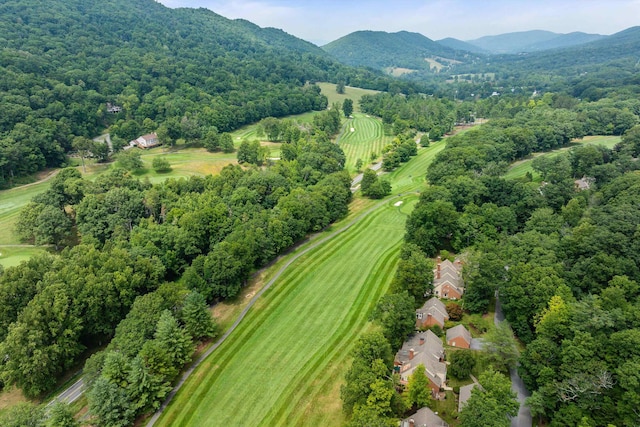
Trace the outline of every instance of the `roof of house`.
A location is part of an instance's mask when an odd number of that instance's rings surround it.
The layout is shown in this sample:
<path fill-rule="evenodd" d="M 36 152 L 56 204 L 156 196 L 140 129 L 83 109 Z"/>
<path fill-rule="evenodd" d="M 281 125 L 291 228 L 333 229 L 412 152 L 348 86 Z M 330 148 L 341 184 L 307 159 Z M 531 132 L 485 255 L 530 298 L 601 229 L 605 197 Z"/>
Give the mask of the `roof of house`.
<path fill-rule="evenodd" d="M 458 412 L 460 412 L 467 401 L 470 398 L 471 394 L 471 390 L 477 385 L 474 383 L 460 387 L 459 395 L 458 408 Z"/>
<path fill-rule="evenodd" d="M 418 354 L 424 354 L 436 361 L 441 360 L 444 356 L 444 347 L 440 338 L 428 329 L 426 332 L 420 332 L 415 334 L 405 341 L 401 349 L 397 353 L 395 359 L 397 363 L 404 363 L 410 361 L 409 354 L 412 348 L 414 351 L 414 359 L 416 359 Z"/>
<path fill-rule="evenodd" d="M 401 423 L 401 427 L 408 427 L 410 424 L 410 420 L 413 420 L 415 427 L 448 427 L 448 424 L 437 415 L 429 408 L 425 407 L 417 411 L 416 413 L 405 419 Z"/>
<path fill-rule="evenodd" d="M 466 329 L 464 325 L 460 324 L 452 328 L 446 330 L 446 338 L 447 342 L 454 339 L 458 337 L 462 337 L 466 342 L 471 343 L 472 338 L 470 332 Z"/>
<path fill-rule="evenodd" d="M 434 288 L 438 288 L 448 283 L 460 290 L 464 289 L 464 283 L 462 279 L 462 265 L 460 260 L 456 259 L 454 263 L 447 259 L 443 261 L 439 261 L 434 272 Z"/>
<path fill-rule="evenodd" d="M 574 182 L 576 186 L 579 190 L 586 190 L 590 189 L 591 184 L 595 181 L 595 179 L 591 177 L 581 177 L 583 178 L 574 181 Z"/>
<path fill-rule="evenodd" d="M 447 320 L 449 320 L 449 316 L 447 312 L 444 304 L 436 297 L 432 297 L 424 303 L 424 305 L 420 309 L 416 310 L 416 314 L 431 315 L 442 324 Z"/>
<path fill-rule="evenodd" d="M 444 356 L 444 348 L 441 339 L 435 335 L 431 330 L 413 335 L 409 340 L 407 340 L 403 345 L 396 355 L 395 361 L 397 365 L 401 365 L 400 370 L 401 378 L 406 382 L 418 365 L 422 364 L 425 368 L 427 377 L 440 388 L 446 383 L 446 364 L 440 361 Z M 413 357 L 410 356 L 413 351 Z"/>
<path fill-rule="evenodd" d="M 147 147 L 155 145 L 158 145 L 159 142 L 155 133 L 151 133 L 139 137 L 135 140 L 134 140 L 137 145 L 143 147 Z"/>

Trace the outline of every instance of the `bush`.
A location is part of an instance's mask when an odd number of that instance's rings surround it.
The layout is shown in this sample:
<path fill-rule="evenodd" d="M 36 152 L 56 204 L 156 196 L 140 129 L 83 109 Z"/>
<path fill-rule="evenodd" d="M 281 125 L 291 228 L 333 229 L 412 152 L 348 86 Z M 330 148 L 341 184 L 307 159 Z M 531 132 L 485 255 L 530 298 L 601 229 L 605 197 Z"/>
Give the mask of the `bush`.
<path fill-rule="evenodd" d="M 166 158 L 158 156 L 153 158 L 152 165 L 153 169 L 158 173 L 163 173 L 170 172 L 171 168 L 170 164 Z"/>
<path fill-rule="evenodd" d="M 468 378 L 476 364 L 475 358 L 473 352 L 468 350 L 458 350 L 449 352 L 448 358 L 450 363 L 448 371 L 451 375 L 458 379 L 464 379 Z"/>
<path fill-rule="evenodd" d="M 449 316 L 450 320 L 454 321 L 458 321 L 462 319 L 464 312 L 463 308 L 458 304 L 454 302 L 448 302 L 446 305 L 446 309 Z"/>

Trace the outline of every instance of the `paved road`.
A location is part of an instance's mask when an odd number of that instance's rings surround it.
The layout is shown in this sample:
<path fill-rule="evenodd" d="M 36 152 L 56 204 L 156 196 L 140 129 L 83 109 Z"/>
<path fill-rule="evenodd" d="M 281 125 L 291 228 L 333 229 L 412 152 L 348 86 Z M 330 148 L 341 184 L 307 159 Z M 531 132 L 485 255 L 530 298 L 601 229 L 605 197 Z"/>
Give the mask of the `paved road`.
<path fill-rule="evenodd" d="M 354 193 L 356 191 L 363 177 L 362 173 L 354 177 L 354 178 L 351 184 L 351 189 Z M 376 171 L 380 170 L 382 166 L 382 162 L 378 162 L 380 163 L 373 164 L 369 169 Z"/>
<path fill-rule="evenodd" d="M 67 389 L 61 393 L 55 398 L 48 403 L 46 407 L 49 407 L 58 402 L 70 404 L 80 398 L 84 392 L 84 383 L 82 378 L 77 381 Z"/>
<path fill-rule="evenodd" d="M 510 374 L 512 386 L 512 390 L 517 393 L 517 397 L 520 404 L 518 415 L 511 420 L 511 427 L 532 427 L 532 418 L 529 407 L 525 405 L 525 399 L 530 396 L 530 395 L 518 373 L 517 368 L 510 369 Z M 498 298 L 496 298 L 496 304 L 494 322 L 496 325 L 506 319 L 502 311 L 500 302 Z"/>

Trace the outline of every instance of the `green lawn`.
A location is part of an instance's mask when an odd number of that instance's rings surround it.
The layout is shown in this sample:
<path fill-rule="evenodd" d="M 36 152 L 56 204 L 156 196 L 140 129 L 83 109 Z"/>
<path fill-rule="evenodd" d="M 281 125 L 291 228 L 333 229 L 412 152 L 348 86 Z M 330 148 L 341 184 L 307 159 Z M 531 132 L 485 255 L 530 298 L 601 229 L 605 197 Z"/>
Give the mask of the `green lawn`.
<path fill-rule="evenodd" d="M 48 181 L 37 184 L 31 184 L 7 190 L 0 191 L 0 245 L 16 245 L 21 243 L 14 231 L 15 225 L 18 219 L 21 208 L 25 206 L 34 196 L 46 190 L 49 185 Z"/>
<path fill-rule="evenodd" d="M 5 268 L 15 266 L 19 264 L 23 261 L 27 260 L 32 256 L 38 253 L 43 252 L 47 249 L 39 247 L 6 246 L 0 246 L 0 264 Z"/>
<path fill-rule="evenodd" d="M 620 142 L 621 138 L 620 136 L 587 136 L 580 140 L 575 141 L 568 146 L 546 153 L 534 153 L 531 158 L 515 162 L 509 169 L 504 178 L 513 179 L 523 178 L 529 171 L 532 175 L 534 181 L 540 181 L 541 179 L 539 174 L 533 170 L 532 164 L 532 160 L 537 157 L 543 156 L 548 157 L 554 157 L 559 154 L 567 151 L 579 144 L 602 145 L 610 149 Z"/>
<path fill-rule="evenodd" d="M 344 94 L 338 94 L 336 90 L 336 85 L 331 83 L 316 83 L 321 89 L 321 93 L 328 98 L 329 105 L 338 102 L 341 104 L 345 99 L 349 98 L 353 100 L 354 104 L 354 111 L 360 111 L 360 105 L 359 103 L 362 96 L 368 94 L 374 94 L 381 93 L 378 91 L 358 88 L 354 87 L 346 86 Z"/>
<path fill-rule="evenodd" d="M 447 140 L 443 140 L 433 143 L 427 148 L 418 147 L 418 155 L 405 165 L 388 175 L 392 185 L 392 190 L 394 194 L 410 191 L 416 191 L 425 185 L 427 168 L 437 154 L 444 149 Z"/>
<path fill-rule="evenodd" d="M 403 234 L 407 208 L 393 206 L 397 200 L 392 199 L 343 233 L 298 259 L 265 294 L 225 343 L 199 367 L 174 399 L 157 426 L 256 425 L 272 426 L 287 425 L 339 425 L 343 420 L 336 384 L 341 381 L 350 350 L 357 337 L 367 325 L 368 314 L 391 280 Z"/>
<path fill-rule="evenodd" d="M 347 119 L 337 140 L 337 142 L 344 152 L 346 156 L 346 167 L 351 173 L 355 173 L 355 163 L 359 157 L 365 166 L 370 163 L 371 154 L 374 153 L 379 157 L 383 147 L 391 143 L 393 137 L 383 135 L 384 134 L 382 121 L 378 118 L 356 113 L 353 119 Z"/>

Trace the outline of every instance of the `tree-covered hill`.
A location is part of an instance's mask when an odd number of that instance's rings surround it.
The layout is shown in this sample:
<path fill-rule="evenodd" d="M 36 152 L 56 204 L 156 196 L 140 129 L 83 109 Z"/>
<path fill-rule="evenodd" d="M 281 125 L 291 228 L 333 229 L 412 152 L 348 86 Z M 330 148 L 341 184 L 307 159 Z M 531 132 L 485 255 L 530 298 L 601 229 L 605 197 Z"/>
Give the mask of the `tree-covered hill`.
<path fill-rule="evenodd" d="M 379 74 L 347 67 L 332 59 L 319 48 L 276 29 L 259 27 L 246 21 L 227 19 L 206 9 L 170 9 L 152 0 L 52 0 L 45 2 L 34 0 L 8 0 L 0 3 L 0 107 L 3 112 L 0 122 L 0 186 L 12 181 L 14 177 L 29 174 L 43 168 L 62 165 L 75 136 L 92 137 L 107 127 L 125 141 L 154 130 L 164 123 L 168 137 L 196 140 L 212 130 L 224 132 L 269 116 L 282 116 L 326 107 L 326 100 L 311 83 L 315 81 L 335 81 L 339 78 L 347 84 L 386 90 L 391 80 Z M 113 115 L 107 111 L 107 102 L 123 108 L 122 112 Z"/>
<path fill-rule="evenodd" d="M 498 68 L 507 69 L 511 72 L 522 73 L 542 72 L 556 74 L 570 75 L 578 73 L 585 77 L 585 73 L 599 70 L 606 64 L 616 61 L 618 69 L 625 64 L 634 67 L 640 57 L 640 27 L 633 27 L 599 40 L 577 46 L 550 50 L 522 55 L 504 55 L 493 58 L 491 66 Z"/>
<path fill-rule="evenodd" d="M 444 46 L 457 50 L 470 52 L 480 54 L 486 54 L 490 53 L 486 50 L 467 42 L 454 38 L 450 37 L 435 41 Z"/>
<path fill-rule="evenodd" d="M 393 33 L 378 31 L 357 31 L 325 45 L 323 49 L 343 63 L 354 66 L 365 66 L 377 69 L 383 69 L 389 67 L 400 67 L 412 69 L 429 69 L 429 63 L 424 59 L 438 57 L 444 62 L 448 60 L 461 61 L 469 60 L 469 53 L 457 51 L 451 48 L 440 44 L 420 34 L 404 31 Z"/>
<path fill-rule="evenodd" d="M 502 54 L 541 51 L 550 49 L 566 47 L 588 43 L 606 37 L 601 35 L 578 32 L 563 34 L 540 30 L 532 30 L 528 31 L 507 33 L 493 36 L 485 36 L 474 40 L 470 40 L 465 43 L 467 43 L 494 54 Z"/>
<path fill-rule="evenodd" d="M 541 51 L 551 49 L 561 48 L 581 45 L 606 38 L 606 36 L 595 34 L 591 34 L 580 32 L 573 32 L 566 34 L 562 34 L 550 40 L 536 43 L 525 46 L 525 52 Z"/>

